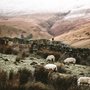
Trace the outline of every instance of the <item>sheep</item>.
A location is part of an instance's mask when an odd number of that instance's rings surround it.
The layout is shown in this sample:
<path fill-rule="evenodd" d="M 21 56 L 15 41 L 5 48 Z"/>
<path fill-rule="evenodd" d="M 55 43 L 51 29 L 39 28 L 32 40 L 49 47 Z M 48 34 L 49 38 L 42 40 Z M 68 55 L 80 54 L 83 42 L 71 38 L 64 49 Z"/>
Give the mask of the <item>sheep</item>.
<path fill-rule="evenodd" d="M 76 63 L 76 59 L 71 57 L 72 58 L 68 58 L 64 60 L 65 65 L 66 64 L 71 64 L 69 63 L 75 64 Z"/>
<path fill-rule="evenodd" d="M 46 64 L 44 67 L 45 69 L 53 71 L 57 71 L 57 66 L 54 64 Z"/>
<path fill-rule="evenodd" d="M 49 55 L 48 57 L 47 55 L 46 61 L 49 62 L 55 62 L 55 56 L 53 55 Z"/>
<path fill-rule="evenodd" d="M 80 77 L 77 81 L 78 86 L 83 85 L 83 84 L 90 85 L 90 77 Z"/>

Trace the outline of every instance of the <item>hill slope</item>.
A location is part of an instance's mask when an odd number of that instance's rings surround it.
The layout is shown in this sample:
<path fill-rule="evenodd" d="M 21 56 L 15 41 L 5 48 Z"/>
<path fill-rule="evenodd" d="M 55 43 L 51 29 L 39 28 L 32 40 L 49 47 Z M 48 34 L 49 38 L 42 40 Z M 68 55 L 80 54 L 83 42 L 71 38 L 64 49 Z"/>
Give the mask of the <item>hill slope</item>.
<path fill-rule="evenodd" d="M 6 36 L 14 38 L 12 37 L 20 37 L 21 34 L 19 33 L 25 33 L 26 35 L 26 32 L 24 30 L 12 27 L 13 26 L 0 25 L 0 37 L 8 37 Z"/>
<path fill-rule="evenodd" d="M 29 34 L 33 34 L 33 38 L 36 39 L 44 38 L 45 39 L 50 39 L 52 36 L 48 33 L 46 29 L 40 26 L 39 23 L 48 19 L 49 18 L 53 17 L 53 14 L 44 14 L 46 15 L 38 14 L 39 15 L 36 14 L 32 15 L 27 15 L 23 16 L 25 15 L 19 16 L 15 16 L 7 18 L 9 17 L 6 18 L 8 19 L 0 18 L 0 23 L 1 27 L 3 25 L 8 26 L 8 28 L 12 28 L 11 27 L 16 28 L 19 30 L 19 28 L 22 32 L 19 33 L 19 31 L 16 31 L 16 32 L 20 34 L 20 36 L 24 30 L 25 33 L 24 34 L 25 36 Z M 0 36 L 4 36 L 4 32 L 7 32 L 7 35 L 5 36 L 10 36 L 6 28 L 3 28 L 6 30 L 3 30 L 3 33 L 0 33 Z M 15 31 L 15 30 L 13 31 L 13 28 L 12 30 L 14 33 Z"/>
<path fill-rule="evenodd" d="M 71 45 L 71 46 L 85 48 L 90 48 L 90 23 L 86 24 L 85 24 L 80 27 L 77 29 L 69 32 L 56 37 L 55 36 L 55 40 L 59 41 L 63 41 L 63 42 Z"/>
<path fill-rule="evenodd" d="M 82 26 L 84 24 L 86 24 L 90 22 L 90 19 L 89 18 L 77 17 L 78 18 L 74 18 L 68 19 L 58 20 L 52 27 L 49 31 L 51 34 L 55 36 L 63 34 L 68 32 L 74 29 L 75 30 Z"/>
<path fill-rule="evenodd" d="M 20 28 L 15 27 L 11 25 L 0 25 L 0 37 L 12 37 L 10 38 L 17 37 L 21 37 L 22 33 L 25 37 L 31 34 L 33 35 L 33 39 L 38 39 L 42 38 L 46 39 L 51 38 L 51 34 L 50 36 L 47 32 L 43 31 L 39 31 L 41 30 L 37 27 L 32 27 L 32 30 L 27 30 Z"/>

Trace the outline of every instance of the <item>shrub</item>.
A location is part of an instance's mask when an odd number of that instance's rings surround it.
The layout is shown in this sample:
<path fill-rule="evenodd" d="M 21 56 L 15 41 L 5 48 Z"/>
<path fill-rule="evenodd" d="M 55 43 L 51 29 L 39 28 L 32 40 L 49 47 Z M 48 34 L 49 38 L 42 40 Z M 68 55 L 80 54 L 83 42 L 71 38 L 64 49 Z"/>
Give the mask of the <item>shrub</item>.
<path fill-rule="evenodd" d="M 37 65 L 36 69 L 35 67 L 34 76 L 36 81 L 41 81 L 39 82 L 47 83 L 48 79 L 48 71 L 42 66 Z"/>
<path fill-rule="evenodd" d="M 27 90 L 48 90 L 48 87 L 44 84 L 40 82 L 33 82 L 35 83 L 31 83 L 31 84 L 27 86 Z"/>
<path fill-rule="evenodd" d="M 21 71 L 21 68 L 18 72 L 20 76 L 19 79 L 20 79 L 20 83 L 21 85 L 27 83 L 30 79 L 32 82 L 33 79 L 32 72 L 25 68 L 23 69 Z"/>
<path fill-rule="evenodd" d="M 3 89 L 5 90 L 5 88 L 7 80 L 7 73 L 4 71 L 0 71 L 0 90 L 4 90 Z"/>
<path fill-rule="evenodd" d="M 20 57 L 16 57 L 16 61 L 14 61 L 19 63 L 21 59 Z"/>
<path fill-rule="evenodd" d="M 60 75 L 59 73 L 51 73 L 53 74 L 49 75 L 49 81 L 52 86 L 54 86 L 55 90 L 69 90 L 69 88 L 74 87 L 76 87 L 77 83 L 77 78 L 74 78 L 74 76 L 70 76 L 66 75 L 66 76 L 63 74 Z"/>
<path fill-rule="evenodd" d="M 0 90 L 18 90 L 19 84 L 18 79 L 17 81 L 17 77 L 16 79 L 15 76 L 13 72 L 9 72 L 11 73 L 9 79 L 8 78 L 7 73 L 5 71 L 1 71 L 0 74 Z"/>
<path fill-rule="evenodd" d="M 65 65 L 63 63 L 57 62 L 53 64 L 57 65 L 57 71 L 60 73 L 66 73 Z"/>
<path fill-rule="evenodd" d="M 14 74 L 13 70 L 10 70 L 9 75 L 9 80 L 12 80 L 14 75 Z"/>
<path fill-rule="evenodd" d="M 29 56 L 29 52 L 22 52 L 22 59 L 24 59 L 24 58 Z"/>

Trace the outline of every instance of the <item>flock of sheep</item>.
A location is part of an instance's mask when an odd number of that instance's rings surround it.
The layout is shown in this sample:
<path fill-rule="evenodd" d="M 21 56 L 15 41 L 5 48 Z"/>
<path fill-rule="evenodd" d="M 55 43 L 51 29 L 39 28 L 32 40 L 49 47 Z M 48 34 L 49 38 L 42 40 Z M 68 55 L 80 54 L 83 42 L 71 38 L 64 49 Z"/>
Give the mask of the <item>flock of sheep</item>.
<path fill-rule="evenodd" d="M 86 84 L 84 85 L 90 85 L 90 77 L 79 77 L 77 81 L 77 84 L 78 86 Z M 49 70 L 56 71 L 57 71 L 57 65 L 49 63 L 45 65 L 44 68 Z M 70 64 L 71 63 L 75 65 L 76 61 L 76 59 L 72 57 L 68 58 L 66 58 L 63 63 L 66 64 Z M 47 55 L 46 61 L 49 62 L 55 62 L 55 56 L 53 55 L 49 55 L 48 57 Z"/>

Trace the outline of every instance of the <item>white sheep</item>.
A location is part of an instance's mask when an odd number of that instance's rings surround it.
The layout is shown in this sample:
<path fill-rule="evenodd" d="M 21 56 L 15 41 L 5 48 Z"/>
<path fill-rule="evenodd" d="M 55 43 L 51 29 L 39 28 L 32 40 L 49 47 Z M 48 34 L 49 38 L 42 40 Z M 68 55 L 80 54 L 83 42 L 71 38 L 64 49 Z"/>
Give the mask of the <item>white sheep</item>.
<path fill-rule="evenodd" d="M 48 57 L 47 55 L 46 61 L 49 62 L 55 62 L 55 56 L 53 55 L 49 55 Z"/>
<path fill-rule="evenodd" d="M 75 64 L 76 63 L 76 59 L 72 57 L 65 59 L 64 62 L 66 64 L 71 64 L 69 63 Z"/>
<path fill-rule="evenodd" d="M 57 71 L 57 66 L 54 64 L 47 64 L 43 67 L 46 69 L 54 71 Z"/>
<path fill-rule="evenodd" d="M 77 81 L 78 86 L 83 85 L 83 84 L 90 85 L 90 77 L 80 77 Z"/>

